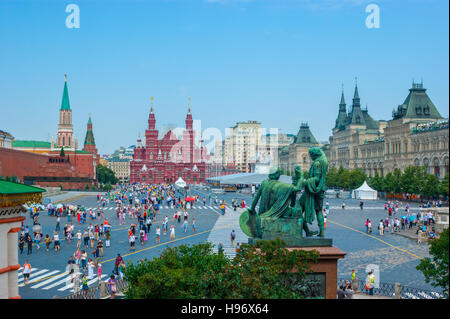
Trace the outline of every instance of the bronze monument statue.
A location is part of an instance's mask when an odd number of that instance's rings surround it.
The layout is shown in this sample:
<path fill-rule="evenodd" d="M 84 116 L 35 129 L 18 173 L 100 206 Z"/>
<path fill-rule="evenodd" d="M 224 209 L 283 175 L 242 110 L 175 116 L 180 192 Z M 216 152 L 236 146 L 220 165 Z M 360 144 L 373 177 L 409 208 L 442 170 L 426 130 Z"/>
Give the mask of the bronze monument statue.
<path fill-rule="evenodd" d="M 305 180 L 302 171 L 297 165 L 292 180 L 292 184 L 288 184 L 278 181 L 281 173 L 279 168 L 273 168 L 269 175 L 269 179 L 262 182 L 254 198 L 251 208 L 241 214 L 240 219 L 240 224 L 242 231 L 254 240 L 261 239 L 269 240 L 279 238 L 285 240 L 288 245 L 312 245 L 311 240 L 303 239 L 303 230 L 307 238 L 317 234 L 323 241 L 314 240 L 314 245 L 331 245 L 331 239 L 324 239 L 324 221 L 322 212 L 325 187 L 325 181 L 328 168 L 328 161 L 323 151 L 316 147 L 311 147 L 309 153 L 313 161 Z M 317 217 L 319 232 L 312 232 L 307 224 L 312 224 Z M 260 202 L 258 213 L 256 209 L 256 204 Z M 303 190 L 298 200 L 296 195 Z"/>

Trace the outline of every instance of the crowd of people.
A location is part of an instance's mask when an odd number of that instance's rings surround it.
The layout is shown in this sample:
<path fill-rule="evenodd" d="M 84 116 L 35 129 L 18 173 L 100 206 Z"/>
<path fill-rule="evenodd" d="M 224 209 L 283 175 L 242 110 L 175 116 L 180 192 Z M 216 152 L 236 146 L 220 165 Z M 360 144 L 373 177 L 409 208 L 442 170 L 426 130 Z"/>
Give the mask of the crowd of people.
<path fill-rule="evenodd" d="M 408 231 L 416 234 L 418 238 L 418 244 L 420 244 L 423 238 L 434 239 L 436 235 L 434 226 L 435 222 L 435 218 L 433 212 L 429 211 L 425 211 L 411 212 L 409 203 L 405 204 L 404 211 L 402 203 L 390 201 L 385 203 L 384 208 L 387 213 L 386 219 L 380 219 L 377 227 L 379 236 L 382 236 L 387 233 L 393 233 L 405 231 Z M 372 221 L 368 217 L 365 222 L 366 233 L 372 233 Z"/>

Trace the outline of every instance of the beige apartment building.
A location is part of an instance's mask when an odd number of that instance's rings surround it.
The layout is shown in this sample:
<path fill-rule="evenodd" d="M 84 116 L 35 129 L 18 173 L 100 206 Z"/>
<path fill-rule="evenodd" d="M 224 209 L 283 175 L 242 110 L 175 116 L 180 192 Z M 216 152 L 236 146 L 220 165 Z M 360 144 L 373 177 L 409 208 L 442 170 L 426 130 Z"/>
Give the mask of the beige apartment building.
<path fill-rule="evenodd" d="M 130 163 L 133 157 L 133 148 L 131 147 L 127 148 L 121 147 L 112 154 L 112 155 L 106 158 L 107 164 L 106 166 L 112 170 L 115 174 L 116 178 L 117 178 L 121 181 L 129 181 L 130 177 Z"/>
<path fill-rule="evenodd" d="M 229 128 L 228 132 L 221 146 L 217 143 L 216 145 L 218 152 L 221 152 L 223 163 L 223 165 L 230 164 L 234 164 L 239 171 L 244 172 L 250 172 L 252 166 L 255 162 L 258 156 L 258 152 L 261 141 L 261 123 L 254 121 L 249 121 L 245 122 L 239 122 L 233 127 Z"/>
<path fill-rule="evenodd" d="M 116 177 L 117 178 L 121 181 L 128 181 L 130 177 L 130 160 L 126 159 L 115 158 L 111 158 L 107 160 L 107 167 L 113 171 Z"/>

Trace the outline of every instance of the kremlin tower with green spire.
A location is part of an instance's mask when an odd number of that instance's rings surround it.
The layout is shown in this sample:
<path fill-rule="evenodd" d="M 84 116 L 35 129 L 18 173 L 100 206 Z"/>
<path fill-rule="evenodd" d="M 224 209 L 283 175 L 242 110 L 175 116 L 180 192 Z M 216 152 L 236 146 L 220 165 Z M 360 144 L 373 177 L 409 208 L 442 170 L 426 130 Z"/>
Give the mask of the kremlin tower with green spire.
<path fill-rule="evenodd" d="M 54 147 L 59 149 L 63 147 L 66 150 L 76 150 L 76 144 L 73 135 L 72 112 L 70 106 L 68 90 L 67 81 L 67 74 L 65 74 L 65 81 L 62 100 L 61 105 L 59 112 L 59 120 L 57 138 Z"/>
<path fill-rule="evenodd" d="M 92 124 L 91 116 L 89 113 L 89 119 L 87 125 L 87 130 L 84 143 L 83 151 L 89 152 L 93 154 L 94 154 L 94 159 L 98 164 L 99 154 L 98 156 L 98 151 L 95 144 L 94 133 L 93 135 Z"/>

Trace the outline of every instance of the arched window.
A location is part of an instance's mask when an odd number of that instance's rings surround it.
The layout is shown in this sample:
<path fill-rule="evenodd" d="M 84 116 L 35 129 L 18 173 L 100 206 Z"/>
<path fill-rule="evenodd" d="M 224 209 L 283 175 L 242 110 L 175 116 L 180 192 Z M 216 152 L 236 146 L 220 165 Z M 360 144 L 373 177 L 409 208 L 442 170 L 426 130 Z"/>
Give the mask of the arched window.
<path fill-rule="evenodd" d="M 428 157 L 427 159 L 426 157 L 423 161 L 423 166 L 425 166 L 427 173 L 430 174 L 430 170 Z"/>
<path fill-rule="evenodd" d="M 439 160 L 436 156 L 433 160 L 434 173 L 436 177 L 440 177 L 440 165 L 439 167 L 440 163 Z"/>
<path fill-rule="evenodd" d="M 443 171 L 444 176 L 449 173 L 449 157 L 445 157 L 444 160 L 444 173 Z"/>

